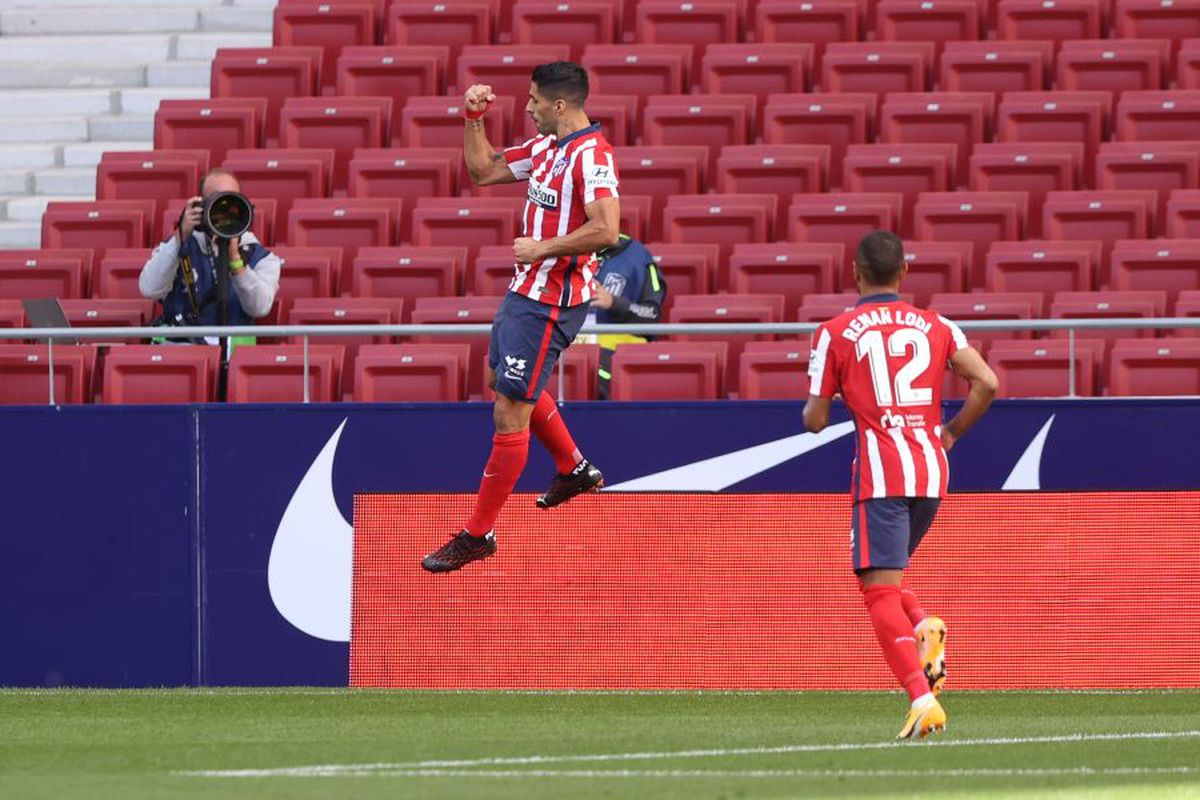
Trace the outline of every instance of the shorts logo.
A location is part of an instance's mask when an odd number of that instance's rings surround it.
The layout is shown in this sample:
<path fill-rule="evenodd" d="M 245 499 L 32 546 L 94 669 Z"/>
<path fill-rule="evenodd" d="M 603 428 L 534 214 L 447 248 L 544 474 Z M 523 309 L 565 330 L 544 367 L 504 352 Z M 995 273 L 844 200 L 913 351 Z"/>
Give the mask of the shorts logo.
<path fill-rule="evenodd" d="M 507 354 L 504 358 L 506 366 L 504 377 L 509 380 L 522 381 L 526 380 L 527 359 L 519 358 Z"/>

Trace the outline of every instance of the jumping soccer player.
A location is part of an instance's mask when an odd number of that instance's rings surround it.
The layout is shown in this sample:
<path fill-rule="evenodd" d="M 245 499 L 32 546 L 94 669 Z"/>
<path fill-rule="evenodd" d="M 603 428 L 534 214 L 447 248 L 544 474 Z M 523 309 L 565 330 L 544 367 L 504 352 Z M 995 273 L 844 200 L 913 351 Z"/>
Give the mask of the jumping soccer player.
<path fill-rule="evenodd" d="M 936 697 L 944 683 L 945 624 L 938 618 L 926 616 L 916 595 L 902 586 L 903 572 L 934 518 L 948 485 L 947 451 L 985 414 L 997 390 L 997 377 L 952 321 L 901 301 L 898 292 L 907 268 L 900 239 L 890 232 L 874 231 L 860 240 L 853 270 L 861 297 L 856 307 L 820 325 L 814 334 L 809 370 L 811 390 L 803 415 L 806 429 L 817 433 L 827 426 L 832 397 L 840 391 L 856 425 L 856 457 L 853 465 L 851 539 L 852 562 L 877 638 L 890 669 L 908 694 L 912 704 L 898 738 L 924 737 L 945 728 L 947 717 Z M 971 384 L 960 412 L 945 425 L 941 424 L 941 390 L 947 365 Z"/>
<path fill-rule="evenodd" d="M 590 86 L 585 69 L 569 61 L 540 65 L 534 70 L 526 109 L 540 135 L 498 154 L 487 141 L 482 118 L 496 98 L 490 86 L 473 84 L 465 93 L 464 159 L 474 184 L 483 186 L 527 180 L 529 185 L 523 214 L 524 235 L 512 244 L 517 272 L 494 320 L 489 351 L 488 383 L 496 390 L 493 448 L 483 474 L 474 512 L 459 534 L 423 559 L 422 566 L 430 572 L 448 572 L 495 553 L 494 521 L 527 463 L 530 430 L 555 458 L 557 474 L 548 489 L 536 502 L 539 508 L 549 508 L 604 485 L 601 472 L 581 456 L 556 405 L 543 389 L 560 354 L 574 340 L 588 314 L 598 262 L 595 253 L 619 243 L 618 177 L 612 148 L 583 110 Z"/>

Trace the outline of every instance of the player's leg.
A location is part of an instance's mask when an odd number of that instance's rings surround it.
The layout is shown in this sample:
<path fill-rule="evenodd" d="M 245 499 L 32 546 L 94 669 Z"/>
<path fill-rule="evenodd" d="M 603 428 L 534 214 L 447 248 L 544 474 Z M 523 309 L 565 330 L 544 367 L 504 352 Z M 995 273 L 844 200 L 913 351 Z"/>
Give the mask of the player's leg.
<path fill-rule="evenodd" d="M 563 351 L 568 348 L 586 320 L 588 306 L 582 305 L 572 308 L 560 308 L 553 311 L 544 344 L 544 357 L 533 377 L 534 383 L 530 390 L 536 393 L 537 401 L 533 412 L 532 432 L 554 457 L 557 470 L 548 489 L 535 502 L 539 508 L 548 509 L 566 502 L 580 494 L 603 487 L 603 474 L 582 455 L 568 429 L 558 406 L 545 389 Z"/>
<path fill-rule="evenodd" d="M 855 505 L 852 526 L 852 549 L 854 566 L 877 639 L 887 664 L 910 698 L 911 706 L 899 738 L 922 737 L 945 727 L 945 714 L 931 692 L 918 657 L 914 632 L 903 607 L 900 589 L 908 559 L 909 522 L 907 505 L 903 499 L 888 498 L 863 501 Z"/>
<path fill-rule="evenodd" d="M 917 640 L 917 647 L 924 673 L 932 691 L 936 696 L 943 690 L 947 675 L 945 665 L 946 625 L 940 617 L 925 614 L 916 595 L 904 588 L 905 609 L 912 621 Z M 941 501 L 931 498 L 914 498 L 910 501 L 910 523 L 909 556 L 916 551 L 932 523 Z"/>

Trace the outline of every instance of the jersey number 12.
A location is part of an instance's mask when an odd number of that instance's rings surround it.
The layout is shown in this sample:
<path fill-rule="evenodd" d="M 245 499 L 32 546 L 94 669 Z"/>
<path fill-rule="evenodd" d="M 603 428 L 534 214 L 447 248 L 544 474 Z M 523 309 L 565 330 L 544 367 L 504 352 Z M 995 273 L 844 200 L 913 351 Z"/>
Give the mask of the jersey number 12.
<path fill-rule="evenodd" d="M 868 359 L 876 399 L 879 406 L 913 406 L 928 405 L 932 400 L 933 388 L 914 388 L 912 384 L 929 368 L 931 361 L 931 347 L 927 336 L 919 330 L 911 328 L 902 328 L 892 333 L 885 341 L 883 333 L 878 330 L 868 331 L 859 338 L 856 345 L 857 360 Z M 911 357 L 896 373 L 894 380 L 890 376 L 888 366 L 888 355 L 899 358 L 907 356 L 911 347 Z"/>

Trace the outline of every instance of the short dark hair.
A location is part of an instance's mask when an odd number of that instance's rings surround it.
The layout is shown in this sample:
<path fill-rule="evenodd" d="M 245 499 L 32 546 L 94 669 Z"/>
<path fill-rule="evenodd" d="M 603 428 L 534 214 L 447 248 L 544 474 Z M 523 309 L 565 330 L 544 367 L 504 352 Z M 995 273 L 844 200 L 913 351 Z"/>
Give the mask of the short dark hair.
<path fill-rule="evenodd" d="M 863 276 L 869 284 L 876 286 L 887 286 L 893 284 L 899 277 L 905 262 L 902 242 L 900 238 L 889 231 L 876 230 L 867 234 L 861 239 L 856 252 L 856 262 Z"/>
<path fill-rule="evenodd" d="M 574 62 L 560 61 L 539 65 L 532 71 L 532 82 L 537 85 L 539 92 L 554 100 L 562 99 L 576 106 L 582 106 L 589 94 L 589 82 L 586 70 Z"/>

